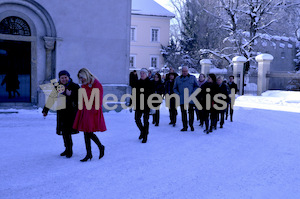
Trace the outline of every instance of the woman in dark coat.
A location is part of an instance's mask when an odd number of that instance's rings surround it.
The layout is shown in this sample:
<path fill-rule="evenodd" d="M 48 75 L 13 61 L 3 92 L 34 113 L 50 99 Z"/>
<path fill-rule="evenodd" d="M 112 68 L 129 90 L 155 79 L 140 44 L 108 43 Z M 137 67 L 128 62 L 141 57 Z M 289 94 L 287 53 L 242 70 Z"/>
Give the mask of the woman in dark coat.
<path fill-rule="evenodd" d="M 177 112 L 176 101 L 174 97 L 170 98 L 169 112 L 170 122 L 170 123 L 168 124 L 173 125 L 174 128 L 176 124 Z M 165 86 L 165 94 L 169 94 L 170 95 L 174 94 L 173 88 L 174 86 L 175 78 L 177 74 L 175 73 L 169 73 L 169 80 L 166 81 Z"/>
<path fill-rule="evenodd" d="M 164 94 L 164 86 L 161 79 L 161 75 L 158 73 L 157 72 L 154 76 L 153 84 L 154 88 L 154 92 L 157 94 L 162 95 Z M 153 124 L 155 124 L 155 126 L 159 126 L 160 112 L 160 111 L 158 108 L 153 115 Z M 156 107 L 160 106 L 161 103 L 154 103 L 153 106 Z M 158 98 L 156 97 L 154 98 L 152 99 L 154 100 L 158 100 Z"/>
<path fill-rule="evenodd" d="M 57 110 L 57 134 L 63 136 L 64 143 L 65 147 L 65 151 L 60 154 L 61 156 L 65 156 L 68 158 L 72 157 L 73 152 L 72 150 L 72 146 L 73 144 L 71 134 L 74 134 L 79 132 L 77 130 L 72 129 L 73 124 L 78 108 L 78 93 L 79 85 L 73 82 L 71 78 L 70 79 L 70 74 L 65 70 L 63 70 L 59 72 L 59 85 L 55 85 L 55 90 L 52 92 L 56 92 L 58 87 L 62 88 L 61 87 L 62 84 L 63 86 L 63 92 L 59 94 L 65 96 L 66 102 L 66 108 L 59 110 Z M 47 116 L 49 110 L 53 104 L 49 103 L 47 103 L 51 101 L 54 102 L 53 100 L 48 99 L 48 101 L 42 112 L 44 116 Z"/>

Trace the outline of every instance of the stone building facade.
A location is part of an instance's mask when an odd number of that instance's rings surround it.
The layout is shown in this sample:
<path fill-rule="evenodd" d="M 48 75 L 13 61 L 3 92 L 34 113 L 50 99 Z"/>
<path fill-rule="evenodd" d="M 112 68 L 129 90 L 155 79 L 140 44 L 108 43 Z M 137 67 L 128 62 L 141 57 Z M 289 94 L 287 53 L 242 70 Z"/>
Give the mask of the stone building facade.
<path fill-rule="evenodd" d="M 44 104 L 44 95 L 39 85 L 47 83 L 52 79 L 57 77 L 59 70 L 68 70 L 73 78 L 74 82 L 78 82 L 76 75 L 80 68 L 85 67 L 91 70 L 98 78 L 104 87 L 104 92 L 109 92 L 120 96 L 127 91 L 129 65 L 130 45 L 129 35 L 130 31 L 131 7 L 131 0 L 115 0 L 105 1 L 91 0 L 87 1 L 57 0 L 0 0 L 0 84 L 8 72 L 18 74 L 19 83 L 19 90 L 20 96 L 8 99 L 4 84 L 0 89 L 0 106 L 7 104 L 13 105 L 19 102 L 41 106 Z"/>

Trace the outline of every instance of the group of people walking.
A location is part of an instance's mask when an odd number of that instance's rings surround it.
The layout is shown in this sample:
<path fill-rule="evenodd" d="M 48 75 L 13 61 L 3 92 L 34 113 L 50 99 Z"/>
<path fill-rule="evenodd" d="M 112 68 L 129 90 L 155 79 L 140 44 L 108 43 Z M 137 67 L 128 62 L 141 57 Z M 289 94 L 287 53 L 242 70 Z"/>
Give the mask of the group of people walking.
<path fill-rule="evenodd" d="M 172 70 L 169 72 L 163 82 L 160 73 L 155 73 L 152 79 L 149 75 L 149 71 L 145 68 L 140 70 L 140 77 L 139 79 L 135 70 L 130 75 L 130 85 L 136 92 L 136 97 L 134 105 L 135 115 L 135 123 L 140 131 L 139 138 L 143 144 L 147 142 L 149 131 L 149 123 L 150 111 L 153 116 L 153 124 L 159 127 L 160 113 L 159 109 L 164 96 L 169 96 L 169 102 L 168 106 L 169 110 L 170 124 L 175 128 L 177 117 L 177 101 L 176 96 L 178 97 L 181 112 L 183 128 L 180 131 L 187 131 L 189 126 L 191 131 L 194 131 L 194 113 L 196 112 L 197 118 L 200 122 L 200 126 L 205 126 L 204 132 L 207 134 L 217 129 L 217 122 L 220 121 L 220 128 L 223 128 L 225 115 L 227 120 L 228 114 L 228 106 L 229 108 L 230 120 L 233 121 L 233 104 L 229 96 L 230 92 L 237 93 L 237 86 L 233 81 L 234 77 L 230 76 L 228 83 L 223 81 L 221 76 L 218 77 L 214 74 L 209 74 L 207 78 L 201 73 L 198 81 L 195 76 L 189 74 L 187 67 L 182 67 L 182 73 L 180 76 Z M 85 162 L 92 159 L 91 140 L 93 140 L 99 149 L 99 160 L 104 156 L 105 147 L 94 133 L 98 131 L 102 132 L 106 131 L 106 127 L 102 109 L 103 91 L 103 87 L 97 78 L 86 68 L 81 68 L 77 75 L 78 79 L 81 84 L 81 89 L 78 84 L 74 83 L 68 71 L 63 70 L 58 73 L 59 79 L 58 84 L 54 84 L 53 92 L 57 94 L 55 97 L 65 96 L 66 102 L 66 107 L 57 111 L 57 134 L 63 137 L 65 149 L 60 155 L 69 158 L 73 156 L 73 144 L 71 135 L 83 130 L 86 149 L 86 156 L 79 161 Z M 84 91 L 89 100 L 94 89 L 99 89 L 99 102 L 93 101 L 91 106 L 83 100 L 79 108 L 78 99 L 80 89 Z M 49 99 L 42 112 L 46 118 L 49 110 L 55 101 Z M 151 111 L 148 99 L 152 94 L 156 94 L 152 99 L 156 101 L 152 105 L 155 110 Z M 222 96 L 215 96 L 220 93 L 226 101 L 226 106 L 222 109 L 216 108 L 223 104 L 221 101 Z M 196 104 L 192 98 L 196 91 L 197 95 L 194 99 L 200 103 Z M 186 96 L 191 100 L 186 102 Z M 62 85 L 65 89 L 60 89 Z M 131 99 L 130 104 L 133 104 Z M 99 103 L 99 108 L 96 107 Z"/>
<path fill-rule="evenodd" d="M 68 158 L 72 157 L 73 153 L 72 148 L 73 144 L 71 135 L 79 132 L 80 131 L 84 131 L 84 137 L 86 149 L 86 156 L 79 161 L 85 162 L 92 159 L 91 140 L 95 142 L 99 149 L 99 160 L 104 156 L 105 147 L 101 143 L 97 136 L 93 132 L 102 131 L 100 132 L 106 131 L 106 127 L 102 109 L 103 89 L 101 84 L 95 76 L 86 68 L 79 69 L 77 76 L 79 81 L 82 85 L 81 86 L 85 91 L 89 99 L 94 88 L 99 89 L 100 93 L 100 108 L 97 110 L 95 106 L 96 102 L 94 101 L 91 108 L 86 106 L 85 101 L 83 101 L 83 108 L 80 110 L 78 110 L 78 92 L 80 88 L 78 84 L 74 83 L 68 71 L 64 70 L 59 72 L 59 84 L 54 87 L 64 86 L 63 93 L 58 93 L 56 97 L 59 97 L 59 95 L 65 96 L 66 100 L 66 108 L 57 111 L 57 134 L 62 135 L 64 140 L 65 150 L 60 155 Z M 45 117 L 47 116 L 51 103 L 49 108 L 45 106 L 42 112 Z M 51 91 L 56 93 L 56 88 Z"/>
<path fill-rule="evenodd" d="M 146 143 L 149 132 L 149 119 L 151 111 L 154 119 L 152 123 L 159 127 L 159 108 L 152 112 L 147 102 L 149 96 L 155 93 L 163 96 L 177 94 L 179 97 L 183 128 L 180 131 L 187 131 L 189 126 L 191 131 L 195 131 L 194 124 L 194 115 L 197 114 L 197 120 L 201 120 L 199 126 L 205 127 L 204 132 L 208 134 L 217 129 L 217 123 L 220 122 L 220 128 L 223 128 L 226 114 L 226 121 L 228 117 L 228 109 L 230 109 L 230 121 L 233 122 L 233 102 L 230 95 L 231 92 L 237 93 L 237 86 L 234 82 L 234 76 L 229 76 L 229 82 L 224 81 L 222 76 L 217 76 L 214 74 L 208 74 L 207 79 L 204 74 L 200 74 L 198 81 L 195 76 L 189 74 L 188 67 L 182 67 L 182 74 L 179 76 L 173 71 L 166 75 L 165 81 L 163 83 L 159 73 L 154 74 L 153 78 L 149 75 L 149 71 L 145 68 L 141 69 L 140 74 L 140 78 L 139 80 L 136 71 L 133 71 L 130 75 L 130 83 L 131 87 L 136 89 L 135 121 L 140 131 L 139 139 L 142 139 L 142 143 Z M 169 109 L 170 125 L 174 126 L 176 125 L 177 111 L 176 97 L 169 98 Z M 196 98 L 200 105 L 199 109 L 192 100 L 185 102 L 186 94 L 191 97 L 197 89 L 201 90 L 197 94 Z M 154 107 L 160 106 L 161 103 L 153 103 Z M 140 108 L 141 100 L 144 105 L 144 109 Z M 144 94 L 142 100 L 140 94 Z M 185 94 L 186 89 L 188 93 Z"/>

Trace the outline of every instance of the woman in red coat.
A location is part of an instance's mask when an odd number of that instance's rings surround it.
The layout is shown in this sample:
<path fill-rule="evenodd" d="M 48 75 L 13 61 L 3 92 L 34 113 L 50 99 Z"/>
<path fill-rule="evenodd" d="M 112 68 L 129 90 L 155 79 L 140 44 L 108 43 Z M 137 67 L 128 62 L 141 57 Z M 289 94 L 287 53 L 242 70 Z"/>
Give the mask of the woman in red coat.
<path fill-rule="evenodd" d="M 84 136 L 85 140 L 87 155 L 80 161 L 85 162 L 89 159 L 92 160 L 91 143 L 91 139 L 95 142 L 99 148 L 100 154 L 99 159 L 103 157 L 105 148 L 101 143 L 97 136 L 93 132 L 100 131 L 106 131 L 106 127 L 105 123 L 102 109 L 103 89 L 101 84 L 91 72 L 87 68 L 83 68 L 79 70 L 79 71 L 77 76 L 82 84 L 81 88 L 79 91 L 80 95 L 79 96 L 79 109 L 76 116 L 73 126 L 73 128 L 84 132 Z M 84 101 L 84 96 L 88 96 L 87 97 L 89 101 Z M 94 94 L 99 95 L 98 102 L 96 102 L 97 98 Z M 90 98 L 92 94 L 92 100 Z"/>

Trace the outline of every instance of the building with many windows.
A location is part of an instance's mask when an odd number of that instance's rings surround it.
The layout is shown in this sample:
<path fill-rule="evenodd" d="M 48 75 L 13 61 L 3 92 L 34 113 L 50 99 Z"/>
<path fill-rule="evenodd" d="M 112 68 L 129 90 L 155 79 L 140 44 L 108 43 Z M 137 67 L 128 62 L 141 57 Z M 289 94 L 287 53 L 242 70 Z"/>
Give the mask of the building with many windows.
<path fill-rule="evenodd" d="M 131 22 L 130 41 L 130 70 L 138 69 L 142 68 L 159 69 L 164 66 L 164 62 L 163 58 L 160 53 L 161 45 L 168 45 L 169 39 L 170 21 L 175 15 L 157 3 L 153 0 L 132 0 Z"/>

